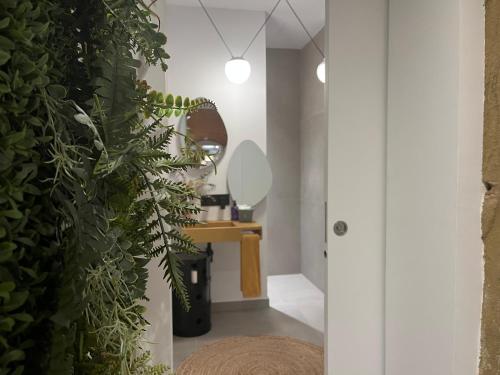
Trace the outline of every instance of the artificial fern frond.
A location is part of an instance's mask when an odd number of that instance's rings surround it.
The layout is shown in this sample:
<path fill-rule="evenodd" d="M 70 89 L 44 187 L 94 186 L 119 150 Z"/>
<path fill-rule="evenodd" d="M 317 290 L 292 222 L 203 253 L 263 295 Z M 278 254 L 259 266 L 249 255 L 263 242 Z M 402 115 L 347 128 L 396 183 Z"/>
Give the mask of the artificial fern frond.
<path fill-rule="evenodd" d="M 181 304 L 188 312 L 190 309 L 190 303 L 187 292 L 187 289 L 183 281 L 183 275 L 180 266 L 180 259 L 171 249 L 167 249 L 169 250 L 165 251 L 160 262 L 160 266 L 163 266 L 164 272 L 164 276 L 169 282 L 175 294 L 181 303 Z"/>
<path fill-rule="evenodd" d="M 168 146 L 171 143 L 173 135 L 175 134 L 175 130 L 173 126 L 167 126 L 161 134 L 157 134 L 153 135 L 149 138 L 149 147 L 154 150 L 161 149 Z"/>
<path fill-rule="evenodd" d="M 177 171 L 185 171 L 191 168 L 196 168 L 201 165 L 197 162 L 192 160 L 191 158 L 179 157 L 176 156 L 171 158 L 170 160 L 162 160 L 158 161 L 155 165 L 158 171 L 165 173 L 171 173 Z"/>
<path fill-rule="evenodd" d="M 169 231 L 168 236 L 174 241 L 178 243 L 185 248 L 191 253 L 197 253 L 199 252 L 197 248 L 193 243 L 191 238 L 188 236 L 179 231 L 174 229 L 174 230 Z"/>
<path fill-rule="evenodd" d="M 148 150 L 141 152 L 137 157 L 139 160 L 140 158 L 142 162 L 147 163 L 151 163 L 153 162 L 167 159 L 171 157 L 169 153 L 161 150 L 159 149 L 150 149 L 152 150 Z"/>
<path fill-rule="evenodd" d="M 155 203 L 153 207 L 157 216 L 153 221 L 157 220 L 163 244 L 153 250 L 151 254 L 154 256 L 159 256 L 162 252 L 162 259 L 160 263 L 165 270 L 164 277 L 168 279 L 171 286 L 179 298 L 182 304 L 187 311 L 190 307 L 186 288 L 182 278 L 182 271 L 180 270 L 178 257 L 173 253 L 170 247 L 170 240 L 163 220 L 166 215 L 162 215 L 160 206 L 156 203 L 154 187 L 150 184 L 146 174 L 135 165 L 136 170 L 142 175 L 147 185 L 152 198 Z M 173 221 L 168 219 L 167 223 L 176 223 Z M 178 217 L 176 221 L 182 221 L 182 218 Z"/>

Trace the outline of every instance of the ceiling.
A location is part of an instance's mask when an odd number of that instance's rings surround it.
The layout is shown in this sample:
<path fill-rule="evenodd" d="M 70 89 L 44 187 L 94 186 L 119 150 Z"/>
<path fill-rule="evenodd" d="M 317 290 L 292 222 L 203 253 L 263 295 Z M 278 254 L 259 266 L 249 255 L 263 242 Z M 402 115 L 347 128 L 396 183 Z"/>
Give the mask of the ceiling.
<path fill-rule="evenodd" d="M 309 41 L 308 37 L 284 0 L 282 0 L 269 22 L 266 29 L 267 45 L 270 48 L 279 48 L 302 49 Z M 325 23 L 325 0 L 289 0 L 303 22 L 313 36 L 317 34 L 323 27 Z M 270 12 L 278 0 L 202 0 L 205 7 L 229 9 L 239 9 Z M 199 7 L 198 0 L 166 0 L 167 4 Z"/>

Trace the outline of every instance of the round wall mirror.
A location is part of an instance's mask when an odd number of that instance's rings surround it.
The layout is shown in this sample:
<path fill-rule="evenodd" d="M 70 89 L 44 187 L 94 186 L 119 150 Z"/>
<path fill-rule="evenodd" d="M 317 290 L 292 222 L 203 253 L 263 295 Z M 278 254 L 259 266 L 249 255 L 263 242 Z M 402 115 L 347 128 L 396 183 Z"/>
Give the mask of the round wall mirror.
<path fill-rule="evenodd" d="M 227 146 L 228 138 L 227 132 L 223 121 L 214 103 L 207 101 L 195 109 L 182 116 L 179 121 L 179 132 L 187 136 L 193 143 L 190 147 L 194 150 L 201 149 L 207 154 L 206 159 L 202 162 L 202 166 L 208 166 L 221 160 L 225 152 Z M 179 139 L 180 147 L 185 149 L 186 145 L 186 140 L 182 135 Z"/>

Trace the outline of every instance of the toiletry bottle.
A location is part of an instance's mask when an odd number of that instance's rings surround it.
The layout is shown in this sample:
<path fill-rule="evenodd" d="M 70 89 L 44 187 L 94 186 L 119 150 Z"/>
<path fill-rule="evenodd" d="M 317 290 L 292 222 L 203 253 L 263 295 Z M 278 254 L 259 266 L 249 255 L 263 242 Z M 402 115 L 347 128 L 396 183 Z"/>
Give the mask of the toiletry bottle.
<path fill-rule="evenodd" d="M 239 219 L 239 215 L 238 208 L 236 202 L 237 201 L 233 201 L 233 204 L 231 208 L 231 220 L 234 221 L 238 221 Z"/>

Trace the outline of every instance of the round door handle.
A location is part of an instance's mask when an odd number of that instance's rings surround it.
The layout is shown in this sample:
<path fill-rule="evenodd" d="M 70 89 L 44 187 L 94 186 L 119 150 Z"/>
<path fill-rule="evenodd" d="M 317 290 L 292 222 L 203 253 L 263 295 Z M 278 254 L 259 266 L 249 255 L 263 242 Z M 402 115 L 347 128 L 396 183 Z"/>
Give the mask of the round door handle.
<path fill-rule="evenodd" d="M 334 233 L 338 236 L 343 236 L 347 233 L 348 229 L 348 226 L 346 222 L 342 221 L 338 221 L 334 224 L 333 229 Z"/>

